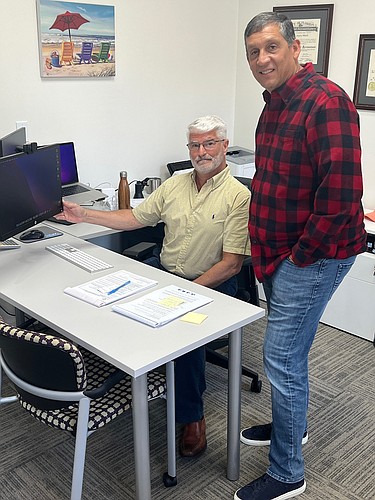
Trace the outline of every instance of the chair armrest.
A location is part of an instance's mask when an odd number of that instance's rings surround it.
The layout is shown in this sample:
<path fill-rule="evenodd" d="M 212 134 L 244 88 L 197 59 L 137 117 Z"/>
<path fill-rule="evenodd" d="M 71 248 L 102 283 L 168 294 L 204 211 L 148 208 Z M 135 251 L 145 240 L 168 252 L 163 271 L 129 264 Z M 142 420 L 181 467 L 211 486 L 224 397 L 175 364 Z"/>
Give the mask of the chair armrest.
<path fill-rule="evenodd" d="M 152 251 L 158 246 L 154 243 L 148 242 L 142 242 L 125 249 L 122 253 L 123 255 L 134 259 L 137 260 L 141 261 L 150 256 L 152 256 Z"/>
<path fill-rule="evenodd" d="M 124 378 L 128 375 L 122 370 L 118 369 L 114 372 L 105 380 L 101 386 L 94 389 L 88 390 L 83 391 L 83 394 L 91 399 L 97 399 L 103 397 L 107 392 Z"/>

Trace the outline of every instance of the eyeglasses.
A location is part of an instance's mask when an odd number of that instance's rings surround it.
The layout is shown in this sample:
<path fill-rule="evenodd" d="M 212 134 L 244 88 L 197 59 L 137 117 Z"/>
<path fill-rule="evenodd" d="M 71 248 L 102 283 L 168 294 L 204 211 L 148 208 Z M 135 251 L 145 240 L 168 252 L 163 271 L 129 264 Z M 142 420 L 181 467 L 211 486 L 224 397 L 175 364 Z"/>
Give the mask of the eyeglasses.
<path fill-rule="evenodd" d="M 225 139 L 220 139 L 222 140 L 208 140 L 201 143 L 195 142 L 191 142 L 187 144 L 187 146 L 190 151 L 195 152 L 199 151 L 200 147 L 203 146 L 203 147 L 206 151 L 214 149 L 217 143 L 225 141 Z"/>

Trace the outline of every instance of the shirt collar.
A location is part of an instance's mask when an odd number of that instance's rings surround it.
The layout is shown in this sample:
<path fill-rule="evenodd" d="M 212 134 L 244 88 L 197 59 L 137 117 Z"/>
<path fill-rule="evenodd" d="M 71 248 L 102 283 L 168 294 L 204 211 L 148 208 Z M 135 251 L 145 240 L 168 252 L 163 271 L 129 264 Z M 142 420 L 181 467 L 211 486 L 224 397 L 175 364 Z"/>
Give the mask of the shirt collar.
<path fill-rule="evenodd" d="M 216 188 L 217 187 L 223 183 L 231 174 L 228 165 L 224 168 L 224 169 L 214 176 L 208 180 L 205 184 L 206 185 L 211 185 L 212 189 Z M 195 185 L 195 180 L 196 172 L 197 171 L 193 170 L 190 175 L 192 180 Z"/>
<path fill-rule="evenodd" d="M 286 104 L 290 101 L 296 91 L 300 88 L 303 81 L 310 77 L 315 71 L 312 62 L 307 63 L 302 65 L 302 69 L 296 73 L 290 78 L 282 85 L 271 93 L 266 90 L 263 93 L 263 98 L 266 103 L 269 103 L 274 93 L 278 95 Z"/>

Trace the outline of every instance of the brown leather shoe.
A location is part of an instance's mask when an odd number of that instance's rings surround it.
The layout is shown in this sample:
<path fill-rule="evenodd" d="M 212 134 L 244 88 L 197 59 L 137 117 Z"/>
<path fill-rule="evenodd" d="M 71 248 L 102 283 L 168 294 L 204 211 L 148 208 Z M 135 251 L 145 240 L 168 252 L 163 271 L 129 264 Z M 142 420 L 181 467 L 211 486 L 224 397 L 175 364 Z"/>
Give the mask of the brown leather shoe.
<path fill-rule="evenodd" d="M 183 427 L 181 439 L 180 444 L 180 455 L 183 457 L 187 457 L 191 458 L 199 455 L 205 451 L 207 447 L 206 432 L 206 427 L 205 418 L 203 417 L 200 421 L 194 422 L 187 424 Z"/>

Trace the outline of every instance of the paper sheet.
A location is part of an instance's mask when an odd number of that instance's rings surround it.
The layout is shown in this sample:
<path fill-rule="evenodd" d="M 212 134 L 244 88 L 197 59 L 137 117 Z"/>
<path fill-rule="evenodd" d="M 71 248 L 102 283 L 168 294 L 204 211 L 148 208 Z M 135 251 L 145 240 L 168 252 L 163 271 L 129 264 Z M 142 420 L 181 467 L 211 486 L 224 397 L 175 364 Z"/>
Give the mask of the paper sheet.
<path fill-rule="evenodd" d="M 89 281 L 77 286 L 65 288 L 64 292 L 77 298 L 94 305 L 97 307 L 101 307 L 127 297 L 156 285 L 157 281 L 146 278 L 145 277 L 121 270 L 97 279 Z"/>

